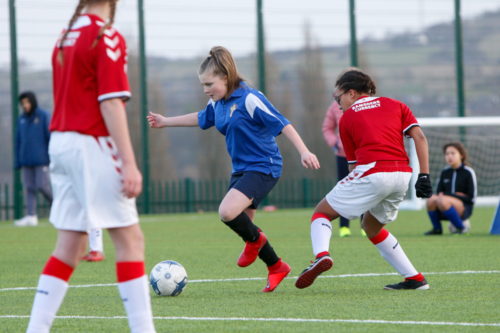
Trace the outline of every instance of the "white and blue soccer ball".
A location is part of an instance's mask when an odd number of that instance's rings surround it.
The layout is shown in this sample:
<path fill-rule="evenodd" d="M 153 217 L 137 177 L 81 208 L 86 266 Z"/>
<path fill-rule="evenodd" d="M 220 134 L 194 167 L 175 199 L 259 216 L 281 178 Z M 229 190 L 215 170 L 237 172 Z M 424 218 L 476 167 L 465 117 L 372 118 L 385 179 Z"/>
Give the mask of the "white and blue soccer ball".
<path fill-rule="evenodd" d="M 471 228 L 471 225 L 469 219 L 465 219 L 467 220 L 462 221 L 465 231 L 465 232 L 469 232 Z M 454 234 L 457 230 L 455 226 L 450 222 L 449 221 L 448 227 L 451 234 Z"/>
<path fill-rule="evenodd" d="M 155 293 L 160 296 L 178 296 L 185 288 L 188 282 L 187 274 L 185 268 L 180 264 L 171 260 L 159 262 L 152 270 L 150 276 L 150 285 Z"/>

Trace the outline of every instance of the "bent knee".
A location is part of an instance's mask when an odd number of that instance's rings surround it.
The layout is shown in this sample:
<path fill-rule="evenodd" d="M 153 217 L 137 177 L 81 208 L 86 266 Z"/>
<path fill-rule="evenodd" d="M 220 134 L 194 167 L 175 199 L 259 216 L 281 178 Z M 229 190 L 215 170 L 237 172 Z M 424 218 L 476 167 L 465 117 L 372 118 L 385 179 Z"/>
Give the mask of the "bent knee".
<path fill-rule="evenodd" d="M 220 217 L 224 222 L 228 222 L 235 219 L 239 214 L 230 208 L 221 206 L 219 208 L 219 213 Z"/>
<path fill-rule="evenodd" d="M 438 209 L 441 210 L 447 210 L 451 204 L 446 198 L 442 197 L 443 198 L 438 198 L 436 204 Z"/>

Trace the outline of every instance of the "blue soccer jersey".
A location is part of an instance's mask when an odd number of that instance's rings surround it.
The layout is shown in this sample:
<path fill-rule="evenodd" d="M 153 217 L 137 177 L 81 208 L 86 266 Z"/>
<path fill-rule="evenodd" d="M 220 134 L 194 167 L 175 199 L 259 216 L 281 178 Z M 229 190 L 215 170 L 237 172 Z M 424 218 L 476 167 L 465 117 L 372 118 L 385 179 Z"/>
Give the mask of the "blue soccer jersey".
<path fill-rule="evenodd" d="M 205 109 L 198 113 L 199 126 L 204 130 L 214 126 L 225 136 L 228 153 L 232 157 L 233 174 L 239 172 L 256 171 L 271 175 L 275 178 L 281 176 L 282 168 L 282 158 L 274 137 L 279 135 L 284 127 L 291 123 L 278 112 L 262 93 L 248 86 L 243 82 L 240 87 L 236 89 L 228 99 L 215 102 L 210 100 Z"/>

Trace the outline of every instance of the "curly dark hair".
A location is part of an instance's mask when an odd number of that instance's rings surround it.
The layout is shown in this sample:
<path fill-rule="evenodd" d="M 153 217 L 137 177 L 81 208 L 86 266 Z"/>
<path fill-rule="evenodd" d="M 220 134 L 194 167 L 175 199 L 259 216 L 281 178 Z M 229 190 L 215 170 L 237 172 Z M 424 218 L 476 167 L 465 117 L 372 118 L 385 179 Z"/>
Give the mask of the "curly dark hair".
<path fill-rule="evenodd" d="M 359 93 L 366 93 L 370 96 L 376 94 L 376 87 L 375 83 L 370 76 L 358 70 L 351 70 L 344 73 L 337 81 L 336 86 L 344 91 L 348 91 L 352 89 Z"/>

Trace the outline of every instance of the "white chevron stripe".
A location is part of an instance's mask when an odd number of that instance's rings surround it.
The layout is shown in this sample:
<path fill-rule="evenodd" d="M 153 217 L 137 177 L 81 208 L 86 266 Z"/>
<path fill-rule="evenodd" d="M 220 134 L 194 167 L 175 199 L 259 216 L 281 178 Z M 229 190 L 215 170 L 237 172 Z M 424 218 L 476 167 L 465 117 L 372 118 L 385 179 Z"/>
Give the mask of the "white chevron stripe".
<path fill-rule="evenodd" d="M 104 40 L 105 44 L 109 46 L 111 49 L 115 49 L 119 42 L 120 41 L 118 36 L 114 36 L 116 37 L 113 39 L 107 38 L 109 37 L 104 36 Z"/>
<path fill-rule="evenodd" d="M 116 32 L 116 30 L 115 29 L 111 27 L 111 28 L 106 29 L 104 32 L 105 35 L 109 37 L 113 37 L 113 36 Z"/>
<path fill-rule="evenodd" d="M 115 52 L 108 48 L 106 48 L 107 55 L 114 61 L 116 62 L 119 58 L 121 56 L 121 52 L 120 49 L 117 49 Z"/>

